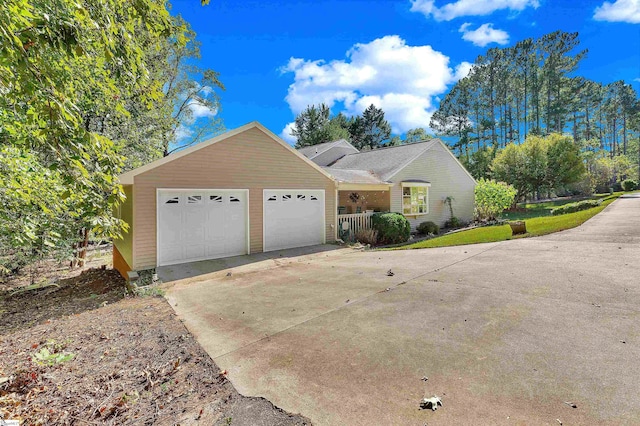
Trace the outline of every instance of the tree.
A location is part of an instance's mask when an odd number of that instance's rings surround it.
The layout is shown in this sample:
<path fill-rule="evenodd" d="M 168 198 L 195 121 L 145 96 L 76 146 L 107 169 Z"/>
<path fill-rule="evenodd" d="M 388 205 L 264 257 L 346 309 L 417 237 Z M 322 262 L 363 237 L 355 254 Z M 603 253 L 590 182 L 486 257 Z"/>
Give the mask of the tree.
<path fill-rule="evenodd" d="M 404 139 L 404 143 L 412 143 L 424 141 L 427 141 L 433 138 L 433 136 L 427 133 L 427 130 L 423 128 L 415 128 L 407 131 L 406 135 Z"/>
<path fill-rule="evenodd" d="M 126 120 L 130 113 L 128 100 L 135 97 L 139 105 L 152 109 L 163 97 L 163 83 L 153 75 L 146 51 L 158 47 L 161 40 L 173 35 L 180 44 L 188 40 L 172 21 L 164 3 L 151 0 L 86 0 L 80 3 L 70 0 L 35 1 L 31 0 L 6 0 L 0 10 L 0 91 L 0 142 L 5 152 L 0 158 L 0 181 L 8 184 L 2 189 L 3 213 L 0 217 L 1 258 L 5 251 L 27 250 L 34 246 L 40 254 L 66 246 L 81 234 L 85 240 L 90 230 L 101 236 L 118 236 L 127 226 L 111 213 L 124 196 L 116 179 L 124 160 L 117 145 L 107 135 L 108 124 Z M 24 191 L 12 183 L 26 180 L 25 174 L 33 177 Z"/>
<path fill-rule="evenodd" d="M 517 192 L 512 186 L 502 182 L 498 182 L 491 180 L 479 179 L 474 191 L 475 195 L 475 214 L 476 220 L 483 221 L 494 220 L 499 217 L 503 211 L 511 206 L 514 202 Z"/>
<path fill-rule="evenodd" d="M 362 139 L 357 141 L 351 141 L 357 143 L 356 148 L 360 149 L 365 148 L 375 149 L 380 147 L 388 141 L 391 135 L 391 127 L 384 117 L 384 111 L 372 104 L 363 111 L 361 123 L 354 127 L 359 134 L 362 134 Z"/>
<path fill-rule="evenodd" d="M 317 107 L 314 105 L 309 106 L 296 117 L 294 122 L 294 126 L 290 134 L 297 138 L 296 148 L 315 145 L 329 141 L 326 129 L 330 121 L 330 109 L 324 102 Z"/>
<path fill-rule="evenodd" d="M 163 137 L 163 157 L 175 151 L 195 144 L 224 130 L 222 122 L 217 116 L 220 109 L 220 103 L 216 90 L 225 90 L 224 86 L 219 79 L 219 73 L 211 69 L 203 69 L 196 65 L 200 57 L 200 43 L 195 40 L 196 35 L 187 22 L 180 17 L 174 17 L 174 28 L 181 28 L 178 36 L 186 37 L 186 42 L 180 41 L 175 37 L 171 37 L 164 40 L 163 48 L 159 50 L 158 58 L 150 62 L 158 65 L 158 80 L 165 82 L 163 99 L 165 107 L 171 110 Z M 177 133 L 188 128 L 194 131 L 181 137 Z M 166 62 L 160 59 L 167 58 Z"/>
<path fill-rule="evenodd" d="M 512 143 L 508 145 L 499 152 L 491 164 L 491 174 L 493 178 L 499 181 L 505 182 L 513 186 L 516 191 L 516 199 L 518 200 L 525 196 L 529 191 L 530 186 L 527 177 L 527 159 L 524 151 L 520 145 Z"/>
<path fill-rule="evenodd" d="M 547 151 L 547 185 L 551 188 L 562 188 L 574 183 L 578 182 L 583 178 L 586 171 L 585 165 L 579 148 L 574 142 L 571 137 L 561 135 L 554 133 L 547 137 L 548 144 Z"/>

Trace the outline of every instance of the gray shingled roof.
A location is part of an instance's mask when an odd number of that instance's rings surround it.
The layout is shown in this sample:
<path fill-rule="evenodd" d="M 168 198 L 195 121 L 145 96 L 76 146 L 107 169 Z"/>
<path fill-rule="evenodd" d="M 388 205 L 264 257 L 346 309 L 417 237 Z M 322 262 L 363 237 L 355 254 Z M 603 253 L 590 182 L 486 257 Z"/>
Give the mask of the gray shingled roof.
<path fill-rule="evenodd" d="M 343 138 L 339 140 L 333 141 L 300 148 L 298 150 L 301 154 L 308 158 L 311 158 L 322 153 L 326 151 L 334 145 L 340 142 L 345 141 Z"/>
<path fill-rule="evenodd" d="M 327 168 L 325 170 L 333 175 L 336 169 L 355 171 L 357 170 L 370 172 L 381 180 L 386 181 L 397 171 L 419 155 L 439 142 L 439 139 L 432 139 L 428 141 L 391 147 L 383 148 L 346 155 Z"/>
<path fill-rule="evenodd" d="M 337 181 L 342 182 L 350 183 L 367 184 L 384 184 L 385 182 L 381 180 L 378 176 L 368 171 L 363 170 L 359 170 L 337 169 L 329 167 L 324 167 L 323 169 L 334 177 Z"/>

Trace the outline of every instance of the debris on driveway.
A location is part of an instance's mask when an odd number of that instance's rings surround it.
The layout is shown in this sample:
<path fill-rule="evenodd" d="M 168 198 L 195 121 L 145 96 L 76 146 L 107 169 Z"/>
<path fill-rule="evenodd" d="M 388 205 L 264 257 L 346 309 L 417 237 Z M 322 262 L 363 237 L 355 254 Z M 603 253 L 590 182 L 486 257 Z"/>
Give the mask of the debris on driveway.
<path fill-rule="evenodd" d="M 433 411 L 437 410 L 438 406 L 443 406 L 441 399 L 438 396 L 434 395 L 433 397 L 429 398 L 423 398 L 423 399 L 420 403 L 420 408 L 423 409 L 430 409 Z"/>
<path fill-rule="evenodd" d="M 427 380 L 428 382 L 428 377 L 427 376 L 423 376 L 421 380 L 426 382 Z"/>
<path fill-rule="evenodd" d="M 387 272 L 387 276 L 394 276 L 395 274 L 390 268 Z"/>
<path fill-rule="evenodd" d="M 577 405 L 575 403 L 571 402 L 565 402 L 563 403 L 573 408 L 577 408 Z"/>

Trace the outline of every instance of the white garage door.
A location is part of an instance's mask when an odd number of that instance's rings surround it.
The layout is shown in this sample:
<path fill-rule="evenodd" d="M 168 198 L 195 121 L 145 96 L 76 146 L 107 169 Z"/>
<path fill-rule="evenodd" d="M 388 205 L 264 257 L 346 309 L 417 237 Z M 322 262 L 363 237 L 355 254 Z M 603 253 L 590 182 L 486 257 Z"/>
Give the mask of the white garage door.
<path fill-rule="evenodd" d="M 268 251 L 320 244 L 325 243 L 325 209 L 324 190 L 264 190 L 264 251 Z"/>
<path fill-rule="evenodd" d="M 158 190 L 157 217 L 158 221 L 157 234 L 158 265 L 166 265 L 246 254 L 248 253 L 248 203 L 246 190 Z"/>

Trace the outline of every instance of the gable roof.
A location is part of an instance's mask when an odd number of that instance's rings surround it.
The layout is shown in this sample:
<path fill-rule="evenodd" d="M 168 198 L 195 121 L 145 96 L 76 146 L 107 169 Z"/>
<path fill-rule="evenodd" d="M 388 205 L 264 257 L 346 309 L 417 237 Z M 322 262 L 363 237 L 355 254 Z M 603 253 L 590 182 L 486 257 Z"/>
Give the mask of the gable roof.
<path fill-rule="evenodd" d="M 311 159 L 322 154 L 335 146 L 342 145 L 346 144 L 346 145 L 351 147 L 357 152 L 358 150 L 350 144 L 347 140 L 343 139 L 339 139 L 339 140 L 303 147 L 296 150 L 308 158 Z"/>
<path fill-rule="evenodd" d="M 288 150 L 293 154 L 330 179 L 336 180 L 321 167 L 297 151 L 257 121 L 253 121 L 240 127 L 233 129 L 213 138 L 177 152 L 122 174 L 118 178 L 120 184 L 134 184 L 134 177 L 148 171 L 177 159 L 188 155 L 212 145 L 249 130 L 256 128 Z"/>
<path fill-rule="evenodd" d="M 333 169 L 339 169 L 362 170 L 370 172 L 376 175 L 383 181 L 387 181 L 399 171 L 423 153 L 431 148 L 435 145 L 442 142 L 438 139 L 432 139 L 428 141 L 383 148 L 346 155 L 330 166 L 328 170 L 333 173 Z"/>

